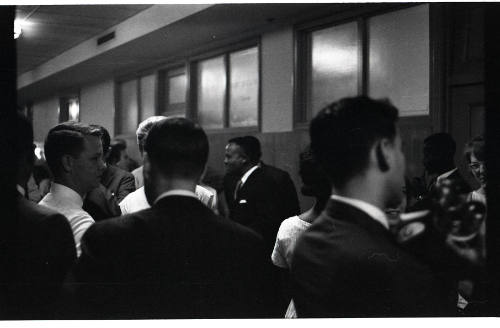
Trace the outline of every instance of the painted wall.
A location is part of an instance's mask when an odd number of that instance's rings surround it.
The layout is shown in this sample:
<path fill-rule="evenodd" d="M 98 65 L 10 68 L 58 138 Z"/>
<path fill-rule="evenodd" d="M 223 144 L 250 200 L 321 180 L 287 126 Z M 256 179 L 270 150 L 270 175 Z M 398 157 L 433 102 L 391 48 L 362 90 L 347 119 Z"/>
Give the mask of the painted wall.
<path fill-rule="evenodd" d="M 59 116 L 59 104 L 58 99 L 54 97 L 33 104 L 33 120 L 34 136 L 34 140 L 38 142 L 43 142 L 47 135 L 49 130 L 53 127 L 58 124 Z"/>
<path fill-rule="evenodd" d="M 261 43 L 262 73 L 261 82 L 262 80 L 262 111 L 261 120 L 262 132 L 281 132 L 292 131 L 293 127 L 293 74 L 294 54 L 293 29 L 291 26 L 262 35 Z"/>
<path fill-rule="evenodd" d="M 114 81 L 112 79 L 90 86 L 83 87 L 80 92 L 80 121 L 89 124 L 97 124 L 101 125 L 107 129 L 112 137 L 114 134 L 114 115 L 115 111 L 114 88 Z"/>

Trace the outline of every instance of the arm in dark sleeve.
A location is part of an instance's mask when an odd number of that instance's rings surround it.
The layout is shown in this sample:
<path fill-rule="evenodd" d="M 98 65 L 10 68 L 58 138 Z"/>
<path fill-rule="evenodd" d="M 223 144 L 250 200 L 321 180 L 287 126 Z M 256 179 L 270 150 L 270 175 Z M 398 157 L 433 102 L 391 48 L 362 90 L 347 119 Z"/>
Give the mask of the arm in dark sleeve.
<path fill-rule="evenodd" d="M 115 194 L 116 202 L 119 203 L 130 193 L 136 190 L 135 185 L 135 180 L 133 175 L 127 172 L 122 178 Z"/>
<path fill-rule="evenodd" d="M 121 215 L 121 211 L 116 198 L 112 193 L 107 190 L 104 186 L 100 184 L 99 186 L 87 194 L 83 205 L 83 209 L 89 213 L 90 215 L 96 222 Z"/>

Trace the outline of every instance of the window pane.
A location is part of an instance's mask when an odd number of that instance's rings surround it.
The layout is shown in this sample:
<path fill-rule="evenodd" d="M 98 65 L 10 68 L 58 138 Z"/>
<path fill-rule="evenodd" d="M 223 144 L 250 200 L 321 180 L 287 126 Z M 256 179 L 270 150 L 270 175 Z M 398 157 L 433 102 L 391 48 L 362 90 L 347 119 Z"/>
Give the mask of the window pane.
<path fill-rule="evenodd" d="M 167 103 L 165 107 L 165 111 L 162 115 L 169 116 L 185 116 L 186 110 L 186 103 L 187 81 L 187 77 L 185 73 L 178 73 L 174 75 L 167 76 L 166 87 Z M 181 72 L 185 71 L 183 68 Z M 170 74 L 173 72 L 167 72 Z"/>
<path fill-rule="evenodd" d="M 252 48 L 230 54 L 230 90 L 229 123 L 231 127 L 256 126 L 258 123 L 258 93 L 259 89 L 258 54 L 258 47 Z"/>
<path fill-rule="evenodd" d="M 124 134 L 130 134 L 135 133 L 138 123 L 137 121 L 138 117 L 137 88 L 137 80 L 133 80 L 120 84 L 120 108 L 118 124 L 118 129 L 119 133 Z"/>
<path fill-rule="evenodd" d="M 368 22 L 369 34 L 369 96 L 376 98 L 388 98 L 400 111 L 400 116 L 417 115 L 424 115 L 429 114 L 429 5 L 422 5 L 370 18 Z"/>
<path fill-rule="evenodd" d="M 310 95 L 308 103 L 309 111 L 309 115 L 314 116 L 317 112 L 330 103 L 341 98 L 348 96 L 354 96 L 358 94 L 358 74 L 359 68 L 358 61 L 358 29 L 356 21 L 350 23 L 336 26 L 316 31 L 311 33 L 311 61 L 310 76 L 311 86 Z"/>
<path fill-rule="evenodd" d="M 205 128 L 223 128 L 223 115 L 225 94 L 226 82 L 226 73 L 223 56 L 201 61 L 198 66 L 198 122 Z"/>
<path fill-rule="evenodd" d="M 155 116 L 155 75 L 153 74 L 147 76 L 141 77 L 140 81 L 141 101 L 141 121 L 142 121 L 151 116 Z"/>

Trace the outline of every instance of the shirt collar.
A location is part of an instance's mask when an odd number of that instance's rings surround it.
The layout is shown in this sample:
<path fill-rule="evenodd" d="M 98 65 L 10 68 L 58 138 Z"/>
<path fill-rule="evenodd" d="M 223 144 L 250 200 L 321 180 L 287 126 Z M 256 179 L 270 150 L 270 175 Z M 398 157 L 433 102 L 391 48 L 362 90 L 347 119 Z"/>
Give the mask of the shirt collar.
<path fill-rule="evenodd" d="M 387 229 L 389 229 L 389 225 L 387 217 L 385 213 L 380 209 L 373 205 L 361 200 L 357 199 L 350 198 L 337 195 L 331 195 L 331 199 L 338 201 L 343 202 L 357 208 L 361 210 L 367 214 L 376 221 L 380 223 Z"/>
<path fill-rule="evenodd" d="M 259 165 L 256 165 L 251 168 L 244 174 L 240 180 L 241 180 L 241 185 L 243 185 L 249 177 L 254 171 L 260 167 Z"/>
<path fill-rule="evenodd" d="M 160 199 L 170 196 L 182 196 L 193 197 L 197 199 L 198 199 L 197 195 L 193 192 L 188 190 L 182 189 L 174 189 L 167 191 L 159 195 L 154 202 L 155 205 Z"/>
<path fill-rule="evenodd" d="M 77 206 L 81 208 L 83 205 L 83 200 L 82 198 L 77 192 L 70 188 L 64 185 L 53 182 L 50 189 L 50 193 L 53 194 L 54 197 L 58 199 L 63 199 L 69 203 L 70 202 Z"/>
<path fill-rule="evenodd" d="M 16 184 L 16 188 L 20 194 L 24 197 L 26 196 L 26 192 L 24 188 L 18 184 Z"/>
<path fill-rule="evenodd" d="M 442 174 L 436 178 L 437 183 L 438 182 L 442 182 L 441 181 L 447 178 L 457 170 L 459 169 L 457 168 L 455 168 Z"/>

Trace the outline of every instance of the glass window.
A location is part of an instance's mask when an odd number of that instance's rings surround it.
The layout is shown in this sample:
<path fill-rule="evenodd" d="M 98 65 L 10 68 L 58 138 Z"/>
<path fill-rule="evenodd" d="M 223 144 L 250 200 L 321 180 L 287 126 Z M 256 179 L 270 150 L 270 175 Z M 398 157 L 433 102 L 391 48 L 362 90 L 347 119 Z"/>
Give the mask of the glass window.
<path fill-rule="evenodd" d="M 134 134 L 138 124 L 138 103 L 137 84 L 137 80 L 132 80 L 127 82 L 121 83 L 119 89 L 120 105 L 118 119 L 118 129 L 119 133 L 124 134 Z"/>
<path fill-rule="evenodd" d="M 201 126 L 208 129 L 220 128 L 224 127 L 223 115 L 224 111 L 226 86 L 226 70 L 223 56 L 212 58 L 213 59 L 204 60 L 199 62 L 197 71 L 198 85 L 198 120 Z"/>
<path fill-rule="evenodd" d="M 230 88 L 229 111 L 229 123 L 231 127 L 257 126 L 258 122 L 258 103 L 259 81 L 258 47 L 254 47 L 246 50 L 235 52 L 230 54 Z"/>
<path fill-rule="evenodd" d="M 156 77 L 153 73 L 152 75 L 145 76 L 140 78 L 140 94 L 141 116 L 140 120 L 142 121 L 151 116 L 155 116 L 155 83 Z"/>
<path fill-rule="evenodd" d="M 367 25 L 369 30 L 369 69 L 368 94 L 374 98 L 388 98 L 400 111 L 400 116 L 417 115 L 427 115 L 429 111 L 429 71 L 430 63 L 429 58 L 430 54 L 429 47 L 429 5 L 422 5 L 370 18 Z"/>
<path fill-rule="evenodd" d="M 78 98 L 72 98 L 68 100 L 68 112 L 69 120 L 72 121 L 79 121 L 79 117 L 80 111 Z"/>
<path fill-rule="evenodd" d="M 315 31 L 311 33 L 311 63 L 309 80 L 311 87 L 308 102 L 308 112 L 310 116 L 314 116 L 317 112 L 330 103 L 341 98 L 348 96 L 354 96 L 358 94 L 359 58 L 358 28 L 357 21 L 345 24 L 331 27 Z"/>
<path fill-rule="evenodd" d="M 165 110 L 163 115 L 167 116 L 174 115 L 178 115 L 185 116 L 186 112 L 186 105 L 187 83 L 187 76 L 184 67 L 174 70 L 170 70 L 166 73 L 165 90 L 166 99 Z"/>

